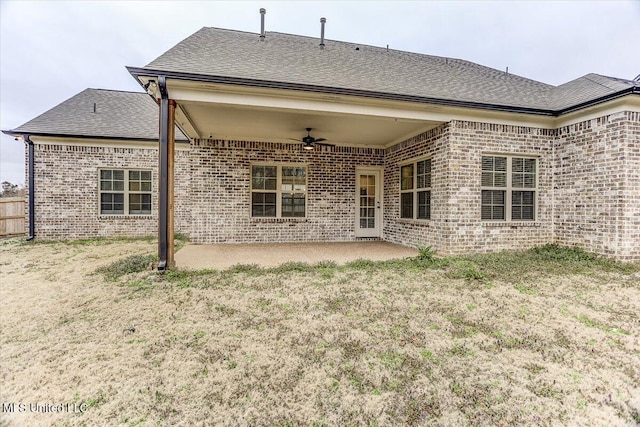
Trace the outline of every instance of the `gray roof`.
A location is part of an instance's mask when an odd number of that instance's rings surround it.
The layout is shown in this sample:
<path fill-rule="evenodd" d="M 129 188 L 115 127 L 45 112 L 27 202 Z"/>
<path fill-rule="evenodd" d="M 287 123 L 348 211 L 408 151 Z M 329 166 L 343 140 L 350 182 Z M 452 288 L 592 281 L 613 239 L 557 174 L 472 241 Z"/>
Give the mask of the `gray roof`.
<path fill-rule="evenodd" d="M 634 87 L 640 87 L 640 82 L 599 75 L 591 73 L 579 78 L 556 87 L 551 91 L 550 102 L 550 108 L 557 110 L 561 110 L 602 97 Z"/>
<path fill-rule="evenodd" d="M 158 106 L 148 94 L 144 93 L 117 91 L 100 89 L 86 89 L 24 124 L 7 132 L 13 134 L 32 134 L 66 136 L 76 136 L 123 139 L 144 140 L 158 140 L 159 127 L 158 123 L 159 117 Z M 186 140 L 183 134 L 176 127 L 176 140 Z"/>
<path fill-rule="evenodd" d="M 544 109 L 548 107 L 548 93 L 553 86 L 480 65 L 467 61 L 331 40 L 325 40 L 325 49 L 319 48 L 319 38 L 306 37 L 267 31 L 265 41 L 260 41 L 258 34 L 246 32 L 205 27 L 179 43 L 144 68 L 187 73 L 303 84 L 460 101 Z"/>
<path fill-rule="evenodd" d="M 325 39 L 325 49 L 320 49 L 318 38 L 268 32 L 263 42 L 256 33 L 205 27 L 181 42 L 147 65 L 146 69 L 192 74 L 326 87 L 453 101 L 539 110 L 557 111 L 635 86 L 640 87 L 640 83 L 591 74 L 557 87 L 467 61 Z"/>

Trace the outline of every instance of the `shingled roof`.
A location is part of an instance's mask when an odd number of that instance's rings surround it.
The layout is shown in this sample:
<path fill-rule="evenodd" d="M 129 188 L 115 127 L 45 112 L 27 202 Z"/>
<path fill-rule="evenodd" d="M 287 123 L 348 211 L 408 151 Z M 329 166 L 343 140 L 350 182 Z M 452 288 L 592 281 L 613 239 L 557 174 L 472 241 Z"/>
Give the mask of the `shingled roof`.
<path fill-rule="evenodd" d="M 5 133 L 18 135 L 23 134 L 61 136 L 87 137 L 135 140 L 158 140 L 158 106 L 150 96 L 145 93 L 118 91 L 99 89 L 86 89 L 24 124 Z M 176 140 L 186 141 L 187 139 L 176 126 Z"/>
<path fill-rule="evenodd" d="M 146 69 L 204 76 L 212 76 L 353 90 L 424 98 L 425 102 L 430 99 L 537 110 L 557 111 L 631 87 L 636 83 L 592 74 L 557 87 L 463 60 L 414 53 L 339 41 L 325 40 L 325 47 L 321 49 L 317 38 L 272 32 L 267 32 L 264 41 L 255 33 L 204 27 L 148 64 Z"/>
<path fill-rule="evenodd" d="M 593 100 L 636 87 L 640 88 L 640 82 L 599 75 L 592 73 L 579 78 L 556 87 L 551 92 L 550 102 L 550 107 L 557 110 L 561 110 Z"/>
<path fill-rule="evenodd" d="M 258 34 L 246 32 L 205 27 L 179 43 L 145 67 L 149 69 L 310 85 L 481 103 L 510 105 L 534 108 L 547 108 L 547 92 L 552 86 L 467 61 L 331 40 L 325 40 L 325 48 L 321 49 L 317 38 L 272 32 L 267 32 L 264 41 L 260 41 Z"/>

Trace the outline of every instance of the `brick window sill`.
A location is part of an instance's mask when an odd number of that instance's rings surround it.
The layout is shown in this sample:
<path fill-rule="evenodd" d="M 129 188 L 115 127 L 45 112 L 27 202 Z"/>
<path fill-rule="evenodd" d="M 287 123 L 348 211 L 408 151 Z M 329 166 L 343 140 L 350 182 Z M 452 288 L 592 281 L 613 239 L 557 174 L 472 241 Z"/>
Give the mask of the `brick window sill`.
<path fill-rule="evenodd" d="M 430 221 L 432 220 L 426 219 L 416 219 L 400 218 L 399 217 L 398 222 L 402 224 L 407 224 L 414 225 L 423 226 L 427 227 L 430 226 Z"/>
<path fill-rule="evenodd" d="M 103 220 L 126 219 L 157 219 L 157 218 L 150 214 L 115 214 L 109 215 L 105 214 L 101 214 L 99 215 L 98 216 L 98 220 Z"/>
<path fill-rule="evenodd" d="M 523 228 L 532 227 L 541 227 L 542 223 L 538 221 L 514 221 L 510 222 L 502 221 L 482 221 L 481 225 L 488 227 L 494 227 L 499 228 L 503 227 L 516 228 L 525 227 Z"/>
<path fill-rule="evenodd" d="M 304 223 L 309 222 L 307 218 L 274 218 L 254 217 L 250 218 L 251 223 Z"/>

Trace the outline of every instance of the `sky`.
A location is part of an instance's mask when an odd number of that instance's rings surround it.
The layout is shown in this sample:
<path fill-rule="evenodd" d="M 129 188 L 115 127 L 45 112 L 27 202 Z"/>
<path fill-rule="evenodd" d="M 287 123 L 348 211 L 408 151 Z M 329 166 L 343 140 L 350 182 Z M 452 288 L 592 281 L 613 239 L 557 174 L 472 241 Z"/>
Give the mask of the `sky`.
<path fill-rule="evenodd" d="M 260 7 L 267 9 L 265 30 L 319 37 L 321 17 L 326 17 L 326 38 L 420 53 L 463 59 L 498 69 L 557 86 L 589 73 L 632 79 L 640 74 L 640 56 L 637 52 L 640 41 L 640 1 L 502 1 L 494 2 L 472 1 L 308 1 L 262 2 L 244 1 L 26 1 L 0 0 L 0 130 L 13 129 L 87 88 L 142 91 L 124 66 L 144 66 L 182 40 L 205 26 L 232 29 L 260 33 Z M 24 143 L 2 134 L 0 141 L 0 181 L 24 184 Z"/>

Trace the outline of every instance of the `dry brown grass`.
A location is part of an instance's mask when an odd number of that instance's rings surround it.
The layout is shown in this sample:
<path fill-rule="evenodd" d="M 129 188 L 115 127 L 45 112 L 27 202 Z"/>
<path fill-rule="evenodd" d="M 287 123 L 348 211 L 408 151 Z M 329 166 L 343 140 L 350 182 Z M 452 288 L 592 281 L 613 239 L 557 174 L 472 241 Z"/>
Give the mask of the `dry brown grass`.
<path fill-rule="evenodd" d="M 129 255 L 153 253 L 155 243 L 140 241 L 33 244 L 10 242 L 0 245 L 1 399 L 2 403 L 85 403 L 85 413 L 1 413 L 0 425 L 266 425 L 270 426 L 373 425 L 592 425 L 625 426 L 640 422 L 640 268 L 595 262 L 534 258 L 538 269 L 509 267 L 516 257 L 483 257 L 432 262 L 356 263 L 346 267 L 292 265 L 266 271 L 244 266 L 224 272 L 175 272 L 161 278 L 150 272 L 128 274 L 112 282 L 94 273 L 97 268 Z"/>

